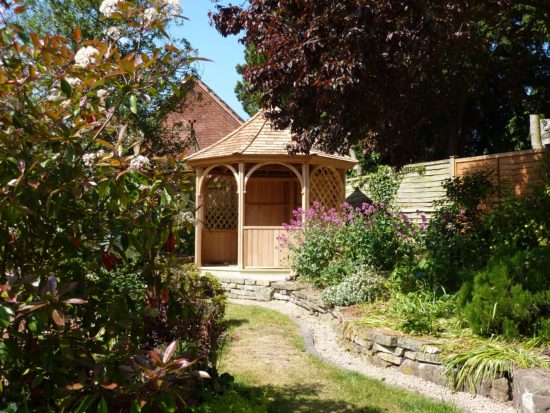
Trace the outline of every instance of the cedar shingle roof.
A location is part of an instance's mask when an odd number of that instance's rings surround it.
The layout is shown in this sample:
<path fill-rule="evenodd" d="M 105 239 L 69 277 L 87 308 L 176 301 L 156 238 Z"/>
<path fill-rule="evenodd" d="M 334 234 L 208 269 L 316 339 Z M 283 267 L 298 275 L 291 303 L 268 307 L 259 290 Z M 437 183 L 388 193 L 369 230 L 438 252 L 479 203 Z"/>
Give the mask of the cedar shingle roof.
<path fill-rule="evenodd" d="M 270 122 L 264 115 L 264 111 L 260 111 L 238 128 L 224 138 L 213 144 L 187 157 L 186 160 L 193 162 L 215 158 L 223 158 L 233 156 L 251 156 L 288 155 L 287 145 L 292 142 L 290 129 L 279 130 L 275 129 Z M 348 162 L 350 167 L 357 163 L 351 158 L 346 156 L 332 155 L 316 150 L 312 150 L 311 155 L 335 160 L 339 161 Z"/>

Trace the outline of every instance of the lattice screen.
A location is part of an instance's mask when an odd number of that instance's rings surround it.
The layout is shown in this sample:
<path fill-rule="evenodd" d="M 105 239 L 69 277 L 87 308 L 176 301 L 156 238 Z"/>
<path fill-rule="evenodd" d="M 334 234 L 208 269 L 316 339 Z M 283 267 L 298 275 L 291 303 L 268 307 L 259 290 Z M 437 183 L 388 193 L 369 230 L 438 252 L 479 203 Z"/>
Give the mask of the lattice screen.
<path fill-rule="evenodd" d="M 342 201 L 343 188 L 342 183 L 339 177 L 332 169 L 325 167 L 319 167 L 315 169 L 310 177 L 310 202 L 318 201 L 327 208 L 335 208 L 339 206 Z"/>
<path fill-rule="evenodd" d="M 238 224 L 238 202 L 237 185 L 233 176 L 217 175 L 209 178 L 205 196 L 205 215 L 204 224 L 206 229 L 236 229 Z"/>

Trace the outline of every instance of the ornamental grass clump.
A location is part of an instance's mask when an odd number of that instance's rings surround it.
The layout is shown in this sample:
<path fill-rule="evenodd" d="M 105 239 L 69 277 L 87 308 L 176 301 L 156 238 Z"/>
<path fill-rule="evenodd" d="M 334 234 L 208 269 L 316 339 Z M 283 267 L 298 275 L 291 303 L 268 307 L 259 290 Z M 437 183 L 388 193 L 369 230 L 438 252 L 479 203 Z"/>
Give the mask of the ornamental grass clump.
<path fill-rule="evenodd" d="M 474 347 L 466 351 L 448 356 L 444 361 L 446 375 L 449 377 L 451 385 L 457 389 L 463 389 L 466 384 L 472 389 L 476 389 L 479 383 L 489 383 L 495 379 L 505 375 L 512 376 L 515 368 L 532 368 L 537 367 L 550 368 L 550 358 L 542 354 L 541 343 L 539 339 L 535 338 L 523 343 L 513 342 L 509 343 L 496 339 L 485 341 L 479 340 Z"/>

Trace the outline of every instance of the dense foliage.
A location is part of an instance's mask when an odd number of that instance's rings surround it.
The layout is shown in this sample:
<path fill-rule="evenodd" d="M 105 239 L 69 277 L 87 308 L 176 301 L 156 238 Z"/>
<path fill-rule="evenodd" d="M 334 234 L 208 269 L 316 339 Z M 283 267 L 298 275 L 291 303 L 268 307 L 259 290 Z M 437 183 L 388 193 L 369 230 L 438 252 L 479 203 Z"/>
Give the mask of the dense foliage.
<path fill-rule="evenodd" d="M 77 45 L 71 35 L 74 28 L 79 27 L 81 34 L 81 41 L 96 40 L 115 43 L 119 52 L 122 57 L 135 53 L 150 53 L 160 50 L 159 46 L 170 45 L 177 47 L 179 56 L 196 57 L 196 52 L 186 39 L 174 36 L 178 31 L 173 29 L 183 26 L 180 0 L 136 0 L 132 2 L 145 10 L 152 5 L 158 6 L 167 17 L 162 26 L 151 25 L 147 31 L 137 35 L 137 28 L 125 19 L 120 19 L 115 16 L 102 13 L 103 0 L 21 0 L 21 4 L 28 7 L 26 12 L 17 16 L 17 22 L 26 30 L 42 37 L 48 34 L 60 35 L 66 37 L 74 49 Z M 147 105 L 137 105 L 138 115 L 135 120 L 135 126 L 139 131 L 144 148 L 159 155 L 181 152 L 189 143 L 178 138 L 178 132 L 189 127 L 179 123 L 173 128 L 165 128 L 164 119 L 166 114 L 179 108 L 185 100 L 186 92 L 191 89 L 191 84 L 184 81 L 195 74 L 194 65 L 184 65 L 175 70 L 170 69 L 165 72 L 167 82 L 161 81 L 156 85 L 154 94 L 150 92 Z M 166 37 L 167 31 L 171 33 L 169 42 Z M 166 61 L 167 66 L 173 64 Z"/>
<path fill-rule="evenodd" d="M 468 176 L 449 179 L 443 183 L 447 195 L 429 222 L 424 216 L 416 223 L 410 222 L 405 215 L 390 212 L 385 205 L 364 205 L 362 209 L 352 210 L 345 204 L 338 210 L 325 211 L 319 204 L 304 213 L 299 211 L 297 220 L 287 227 L 290 232 L 291 267 L 304 279 L 323 289 L 322 298 L 327 305 L 349 305 L 387 299 L 386 310 L 398 320 L 396 326 L 406 332 L 417 334 L 438 334 L 448 327 L 444 319 L 455 318 L 454 322 L 470 328 L 475 334 L 488 337 L 495 335 L 510 339 L 535 336 L 544 342 L 549 340 L 550 292 L 550 273 L 546 264 L 549 252 L 550 228 L 550 193 L 547 186 L 540 186 L 522 198 L 501 194 L 497 203 L 490 174 L 476 173 Z"/>
<path fill-rule="evenodd" d="M 199 277 L 192 267 L 181 268 L 176 255 L 179 229 L 192 227 L 191 179 L 180 161 L 181 154 L 154 159 L 142 152 L 139 115 L 157 92 L 157 86 L 174 78 L 174 73 L 189 66 L 193 61 L 166 39 L 147 50 L 121 55 L 117 40 L 83 40 L 78 26 L 73 29 L 71 40 L 50 33 L 41 37 L 14 23 L 14 14 L 25 13 L 25 7 L 13 1 L 4 1 L 0 11 L 0 410 L 14 411 L 186 411 L 198 397 L 197 390 L 203 386 L 201 379 L 215 374 L 214 365 L 225 299 L 215 279 Z M 101 18 L 123 23 L 138 42 L 153 30 L 162 32 L 172 17 L 174 2 L 152 1 L 147 5 L 106 0 L 100 6 Z"/>
<path fill-rule="evenodd" d="M 345 203 L 338 211 L 334 209 L 328 210 L 316 201 L 313 206 L 305 212 L 300 209 L 294 212 L 296 219 L 286 226 L 288 233 L 282 241 L 287 244 L 291 252 L 291 268 L 315 286 L 324 287 L 337 284 L 357 272 L 357 268 L 364 265 L 379 271 L 390 271 L 400 264 L 406 263 L 412 257 L 414 250 L 414 242 L 412 238 L 412 225 L 406 216 L 391 213 L 384 204 L 372 205 L 364 204 L 362 208 L 354 209 Z"/>
<path fill-rule="evenodd" d="M 367 1 L 362 0 L 282 2 L 270 0 L 253 0 L 242 6 L 218 6 L 218 12 L 212 16 L 214 24 L 224 36 L 244 32 L 243 41 L 247 47 L 253 44 L 261 59 L 249 59 L 243 73 L 248 99 L 256 99 L 278 126 L 291 128 L 295 135 L 296 150 L 308 152 L 316 143 L 328 151 L 346 152 L 350 145 L 360 140 L 367 149 L 379 149 L 392 164 L 408 162 L 412 158 L 439 158 L 449 154 L 494 152 L 521 146 L 527 133 L 524 117 L 529 113 L 548 113 L 550 65 L 548 7 L 546 0 L 524 1 L 498 0 Z"/>
<path fill-rule="evenodd" d="M 484 214 L 495 191 L 490 180 L 490 175 L 483 173 L 473 173 L 475 174 L 444 180 L 443 185 L 446 191 L 446 198 L 436 204 L 442 204 L 435 213 L 423 236 L 423 240 L 426 252 L 423 264 L 426 280 L 432 289 L 440 285 L 449 290 L 456 291 L 464 281 L 471 278 L 472 272 L 481 268 L 488 261 L 492 239 L 492 230 L 483 223 Z"/>
<path fill-rule="evenodd" d="M 502 335 L 508 338 L 537 335 L 546 338 L 550 338 L 550 325 L 549 321 L 550 311 L 550 283 L 548 279 L 547 261 L 550 248 L 546 247 L 529 251 L 515 252 L 508 251 L 503 256 L 495 256 L 486 267 L 475 275 L 473 282 L 465 284 L 461 292 L 468 302 L 462 303 L 462 312 L 474 331 L 479 334 L 489 336 L 493 334 Z M 515 255 L 509 256 L 509 252 Z"/>
<path fill-rule="evenodd" d="M 238 81 L 235 87 L 234 91 L 244 110 L 251 116 L 255 115 L 261 108 L 259 104 L 260 94 L 257 92 L 251 92 L 249 83 L 244 80 Z M 260 64 L 262 61 L 262 57 L 256 50 L 253 44 L 248 44 L 245 50 L 245 60 L 246 64 Z M 243 75 L 246 65 L 237 65 L 236 70 L 239 75 Z"/>

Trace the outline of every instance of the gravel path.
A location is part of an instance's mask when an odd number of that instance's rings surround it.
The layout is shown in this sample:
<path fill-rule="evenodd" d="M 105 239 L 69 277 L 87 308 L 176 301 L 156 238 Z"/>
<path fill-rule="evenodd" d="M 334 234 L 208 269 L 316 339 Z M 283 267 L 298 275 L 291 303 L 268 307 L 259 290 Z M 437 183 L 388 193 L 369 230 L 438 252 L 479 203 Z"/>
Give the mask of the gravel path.
<path fill-rule="evenodd" d="M 500 403 L 484 397 L 461 392 L 455 392 L 449 389 L 421 379 L 417 377 L 406 375 L 394 369 L 386 369 L 369 365 L 357 355 L 347 351 L 338 344 L 338 339 L 327 318 L 313 316 L 303 309 L 293 304 L 280 301 L 260 302 L 244 300 L 230 300 L 236 303 L 248 305 L 257 305 L 283 313 L 293 319 L 300 327 L 301 332 L 304 336 L 307 349 L 324 360 L 338 367 L 360 373 L 371 378 L 381 380 L 392 386 L 400 387 L 435 400 L 449 403 L 468 413 L 518 413 L 511 403 Z"/>

